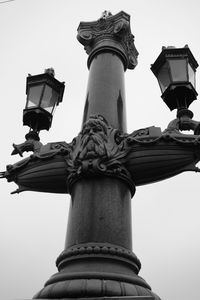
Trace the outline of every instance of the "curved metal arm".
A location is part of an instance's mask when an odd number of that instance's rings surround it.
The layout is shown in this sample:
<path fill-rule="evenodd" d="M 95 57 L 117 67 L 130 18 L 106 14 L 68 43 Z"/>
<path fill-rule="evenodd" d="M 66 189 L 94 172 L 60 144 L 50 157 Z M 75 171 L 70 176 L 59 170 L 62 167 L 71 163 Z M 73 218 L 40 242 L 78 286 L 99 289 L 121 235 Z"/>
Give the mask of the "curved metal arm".
<path fill-rule="evenodd" d="M 177 131 L 192 130 L 194 133 L 194 135 L 200 135 L 200 122 L 198 121 L 192 120 L 193 114 L 190 110 L 186 109 L 183 109 L 177 112 L 177 118 L 171 121 L 168 126 L 166 130 L 167 131 L 174 132 L 172 131 Z"/>

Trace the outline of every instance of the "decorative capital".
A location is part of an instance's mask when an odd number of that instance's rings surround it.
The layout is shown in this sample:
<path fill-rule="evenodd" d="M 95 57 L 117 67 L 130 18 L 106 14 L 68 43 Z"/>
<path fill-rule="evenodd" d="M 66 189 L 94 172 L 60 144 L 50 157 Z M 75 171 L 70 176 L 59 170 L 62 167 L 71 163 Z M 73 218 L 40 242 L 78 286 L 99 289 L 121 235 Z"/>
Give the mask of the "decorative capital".
<path fill-rule="evenodd" d="M 90 22 L 81 22 L 78 28 L 78 33 L 77 38 L 80 43 L 83 44 L 87 54 L 89 55 L 88 62 L 88 68 L 90 65 L 92 60 L 97 53 L 102 52 L 113 52 L 120 56 L 124 64 L 125 69 L 134 69 L 137 64 L 137 60 L 138 52 L 134 44 L 134 37 L 131 32 L 130 25 L 130 15 L 122 11 L 115 15 L 105 11 L 102 15 L 102 17 L 96 21 Z"/>

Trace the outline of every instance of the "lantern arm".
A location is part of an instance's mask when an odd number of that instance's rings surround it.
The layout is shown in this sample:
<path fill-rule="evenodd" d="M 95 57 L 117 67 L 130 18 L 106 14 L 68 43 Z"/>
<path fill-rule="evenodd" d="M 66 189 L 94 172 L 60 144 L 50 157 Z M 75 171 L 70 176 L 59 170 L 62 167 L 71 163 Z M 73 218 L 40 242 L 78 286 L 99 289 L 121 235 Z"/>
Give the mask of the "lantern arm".
<path fill-rule="evenodd" d="M 93 115 L 84 124 L 80 133 L 75 137 L 71 143 L 61 142 L 50 143 L 43 145 L 29 157 L 18 162 L 16 164 L 7 166 L 7 170 L 0 173 L 0 178 L 6 178 L 9 182 L 13 181 L 20 187 L 14 192 L 18 193 L 24 191 L 34 191 L 56 193 L 71 193 L 73 184 L 82 178 L 90 178 L 96 176 L 100 177 L 104 176 L 117 178 L 125 182 L 129 187 L 131 194 L 134 195 L 135 190 L 135 186 L 147 184 L 166 179 L 179 174 L 185 171 L 194 171 L 199 172 L 200 170 L 196 165 L 200 160 L 200 135 L 182 134 L 179 129 L 180 120 L 176 119 L 171 122 L 166 130 L 162 131 L 160 127 L 152 126 L 134 131 L 130 134 L 123 133 L 109 125 L 105 118 L 99 115 Z M 197 127 L 199 123 L 197 122 L 192 125 Z"/>
<path fill-rule="evenodd" d="M 166 133 L 169 132 L 173 133 L 174 132 L 180 133 L 180 131 L 185 130 L 192 130 L 194 133 L 194 135 L 200 135 L 200 122 L 198 121 L 193 120 L 190 118 L 186 116 L 182 116 L 184 117 L 177 118 L 173 120 L 168 124 L 167 128 L 164 132 Z"/>
<path fill-rule="evenodd" d="M 178 118 L 172 121 L 171 121 L 166 130 L 163 131 L 158 127 L 153 126 L 138 130 L 124 137 L 124 147 L 126 150 L 126 159 L 124 164 L 136 186 L 148 184 L 166 179 L 186 171 L 191 171 L 200 172 L 200 170 L 196 165 L 200 160 L 200 134 L 184 134 L 180 132 L 180 123 L 184 121 L 181 121 Z M 191 128 L 197 130 L 199 122 L 193 121 L 189 123 Z"/>
<path fill-rule="evenodd" d="M 6 178 L 8 182 L 14 182 L 20 187 L 15 191 L 11 193 L 18 193 L 29 190 L 33 191 L 48 192 L 63 193 L 67 193 L 68 191 L 66 184 L 66 177 L 68 173 L 67 158 L 69 154 L 72 145 L 65 142 L 57 142 L 49 143 L 45 145 L 33 143 L 31 145 L 30 141 L 26 141 L 26 142 L 16 146 L 18 151 L 35 151 L 32 155 L 12 165 L 7 165 L 6 171 L 0 172 L 0 178 Z M 50 188 L 43 187 L 43 184 L 45 187 L 47 182 L 49 187 Z M 50 181 L 50 180 L 52 180 L 52 185 Z"/>

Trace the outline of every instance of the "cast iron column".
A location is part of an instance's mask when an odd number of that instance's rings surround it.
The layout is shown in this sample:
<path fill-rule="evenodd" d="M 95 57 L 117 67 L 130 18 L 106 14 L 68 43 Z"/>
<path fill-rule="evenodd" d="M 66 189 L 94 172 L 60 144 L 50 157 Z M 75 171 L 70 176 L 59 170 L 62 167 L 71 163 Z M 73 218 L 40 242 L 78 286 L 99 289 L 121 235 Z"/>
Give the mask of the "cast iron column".
<path fill-rule="evenodd" d="M 40 299 L 107 297 L 120 297 L 131 296 L 135 299 L 155 299 L 150 287 L 144 280 L 137 275 L 141 267 L 139 261 L 132 251 L 131 226 L 131 197 L 134 193 L 134 184 L 126 181 L 126 176 L 114 175 L 118 171 L 102 175 L 94 172 L 94 176 L 90 175 L 76 179 L 71 186 L 71 199 L 65 248 L 57 260 L 58 273 L 52 276 L 47 282 L 44 288 L 34 297 Z M 126 132 L 125 92 L 124 87 L 124 72 L 127 68 L 132 69 L 136 66 L 138 53 L 134 45 L 134 38 L 130 30 L 130 16 L 123 11 L 115 15 L 105 14 L 96 22 L 81 22 L 78 28 L 78 39 L 84 46 L 89 55 L 88 62 L 88 67 L 90 71 L 83 120 L 82 136 L 87 140 L 84 145 L 76 155 L 82 162 L 82 169 L 84 169 L 84 161 L 87 169 L 104 168 L 98 165 L 94 158 L 94 154 L 105 150 L 98 139 L 100 137 L 105 140 L 105 133 L 110 126 L 118 131 Z M 116 136 L 111 134 L 113 138 L 113 144 Z"/>
<path fill-rule="evenodd" d="M 126 131 L 125 89 L 124 88 L 124 72 L 127 67 L 134 68 L 136 64 L 137 52 L 133 43 L 133 37 L 130 32 L 129 17 L 126 13 L 119 13 L 118 15 L 102 18 L 95 22 L 81 22 L 78 28 L 78 40 L 85 46 L 86 52 L 89 52 L 88 65 L 90 71 L 89 76 L 86 100 L 83 119 L 83 125 L 93 115 L 101 115 L 106 119 L 109 125 L 122 131 Z M 93 242 L 103 243 L 105 242 L 123 246 L 129 249 L 132 249 L 131 232 L 131 219 L 130 192 L 127 184 L 114 178 L 111 179 L 106 177 L 98 178 L 92 178 L 81 180 L 73 186 L 72 195 L 72 203 L 69 216 L 68 228 L 66 242 L 66 249 L 75 244 Z M 94 135 L 93 127 L 89 127 L 88 135 Z M 128 42 L 134 51 L 131 52 L 128 46 Z M 130 55 L 132 59 L 130 63 Z"/>
<path fill-rule="evenodd" d="M 124 65 L 120 57 L 114 51 L 110 52 L 99 52 L 97 50 L 89 66 L 90 71 L 88 83 L 87 96 L 85 105 L 83 123 L 93 114 L 99 114 L 105 117 L 105 118 L 112 127 L 117 128 L 123 131 L 126 131 L 126 115 L 125 102 L 124 79 Z"/>

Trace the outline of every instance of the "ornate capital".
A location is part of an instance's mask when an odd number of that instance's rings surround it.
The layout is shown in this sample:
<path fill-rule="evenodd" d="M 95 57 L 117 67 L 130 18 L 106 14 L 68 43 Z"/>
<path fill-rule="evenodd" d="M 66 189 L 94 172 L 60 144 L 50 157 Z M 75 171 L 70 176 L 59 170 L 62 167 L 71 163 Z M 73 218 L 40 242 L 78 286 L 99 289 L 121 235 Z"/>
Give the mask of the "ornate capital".
<path fill-rule="evenodd" d="M 78 33 L 77 38 L 80 43 L 83 44 L 87 54 L 89 55 L 88 62 L 88 68 L 90 65 L 92 60 L 97 53 L 106 51 L 107 52 L 113 52 L 120 56 L 124 64 L 125 69 L 134 69 L 137 64 L 137 60 L 138 52 L 135 47 L 134 42 L 134 37 L 131 32 L 130 25 L 130 15 L 122 11 L 117 14 L 113 16 L 111 13 L 103 13 L 102 17 L 96 21 L 90 22 L 81 22 L 78 28 Z"/>

